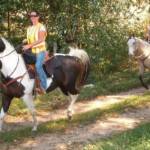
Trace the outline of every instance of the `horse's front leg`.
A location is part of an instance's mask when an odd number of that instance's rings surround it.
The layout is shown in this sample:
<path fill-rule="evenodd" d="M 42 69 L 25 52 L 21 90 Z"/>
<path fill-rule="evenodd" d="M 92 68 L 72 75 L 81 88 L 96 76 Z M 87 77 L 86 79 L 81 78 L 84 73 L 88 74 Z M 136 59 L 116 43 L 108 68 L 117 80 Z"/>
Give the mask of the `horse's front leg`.
<path fill-rule="evenodd" d="M 69 120 L 72 118 L 73 113 L 73 109 L 74 103 L 75 103 L 77 99 L 79 94 L 74 95 L 70 94 L 69 93 L 69 97 L 70 101 L 71 101 L 69 106 L 67 110 L 67 116 Z"/>
<path fill-rule="evenodd" d="M 0 131 L 2 131 L 3 124 L 4 120 L 4 116 L 5 117 L 10 105 L 12 99 L 13 98 L 5 95 L 3 95 L 2 98 L 2 106 L 0 114 Z"/>
<path fill-rule="evenodd" d="M 144 87 L 147 89 L 149 89 L 147 85 L 145 84 L 143 80 L 144 70 L 144 66 L 143 62 L 139 61 L 139 79 L 141 83 L 143 86 Z"/>
<path fill-rule="evenodd" d="M 26 94 L 22 97 L 23 99 L 23 100 L 30 111 L 33 119 L 33 126 L 32 131 L 36 131 L 37 129 L 38 123 L 37 122 L 35 108 L 33 101 L 33 97 L 32 94 Z"/>
<path fill-rule="evenodd" d="M 0 117 L 0 133 L 2 130 L 2 128 L 5 115 L 6 115 L 3 108 L 1 108 Z"/>

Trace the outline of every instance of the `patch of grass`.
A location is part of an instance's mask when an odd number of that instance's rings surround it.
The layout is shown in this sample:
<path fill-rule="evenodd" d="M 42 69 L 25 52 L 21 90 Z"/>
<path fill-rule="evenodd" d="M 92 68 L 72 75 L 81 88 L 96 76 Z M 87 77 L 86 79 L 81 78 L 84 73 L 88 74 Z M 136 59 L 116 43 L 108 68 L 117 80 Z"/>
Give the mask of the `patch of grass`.
<path fill-rule="evenodd" d="M 54 121 L 49 121 L 40 125 L 38 131 L 34 134 L 31 133 L 31 127 L 27 127 L 23 129 L 20 129 L 16 131 L 11 131 L 3 133 L 0 133 L 0 137 L 1 141 L 6 142 L 12 142 L 15 140 L 24 139 L 22 138 L 30 137 L 38 135 L 45 133 L 62 132 L 67 129 L 74 127 L 76 127 L 79 125 L 83 125 L 92 123 L 98 119 L 105 116 L 106 115 L 110 115 L 113 113 L 119 113 L 123 112 L 126 108 L 135 108 L 140 105 L 144 105 L 145 103 L 150 102 L 150 96 L 148 93 L 142 96 L 135 96 L 128 99 L 126 99 L 121 102 L 117 104 L 114 104 L 102 109 L 97 109 L 87 112 L 80 114 L 74 115 L 73 120 L 70 122 L 69 123 L 67 119 L 61 119 Z"/>
<path fill-rule="evenodd" d="M 105 76 L 104 79 L 102 79 L 94 84 L 94 87 L 88 87 L 81 90 L 81 93 L 78 99 L 79 101 L 82 100 L 86 100 L 91 99 L 99 95 L 106 95 L 123 91 L 126 91 L 132 88 L 133 88 L 137 87 L 141 85 L 137 76 L 137 75 L 136 71 L 124 70 L 121 72 L 117 72 L 108 76 Z M 36 109 L 41 109 L 47 111 L 49 111 L 53 109 L 57 109 L 67 104 L 68 104 L 68 102 L 67 98 L 60 90 L 56 89 L 56 90 L 44 95 L 37 98 L 34 102 L 36 106 Z M 10 115 L 20 115 L 27 114 L 28 111 L 22 100 L 14 99 L 12 102 L 9 112 Z M 146 73 L 144 78 L 146 83 L 150 82 L 149 74 L 147 73 Z"/>
<path fill-rule="evenodd" d="M 57 89 L 55 90 L 50 93 L 46 94 L 42 96 L 37 97 L 34 101 L 35 106 L 37 110 L 50 111 L 54 109 L 57 109 L 67 104 L 68 104 L 68 102 L 67 97 L 63 95 L 60 91 L 60 90 Z M 9 112 L 8 112 L 9 114 L 14 116 L 19 115 L 24 115 L 28 114 L 28 110 L 24 103 L 21 99 L 14 98 L 10 106 Z"/>
<path fill-rule="evenodd" d="M 148 102 L 150 101 L 149 92 L 148 92 L 141 96 L 133 97 L 130 99 L 125 100 L 120 103 L 116 104 L 113 105 L 103 109 L 96 109 L 92 111 L 78 115 L 75 115 L 73 120 L 72 121 L 68 123 L 68 119 L 63 119 L 55 121 L 50 121 L 39 126 L 39 130 L 33 135 L 31 132 L 31 128 L 29 127 L 15 131 L 12 131 L 4 133 L 0 133 L 0 140 L 7 142 L 11 142 L 16 139 L 21 139 L 26 137 L 30 137 L 38 135 L 42 133 L 50 133 L 59 131 L 63 131 L 71 126 L 76 126 L 79 124 L 88 124 L 107 114 L 109 114 L 114 113 L 112 112 L 118 113 L 122 112 L 125 109 L 129 107 L 135 107 Z M 90 88 L 86 88 L 82 90 L 79 100 L 81 99 L 85 99 L 86 100 L 94 97 L 98 95 L 104 95 L 118 92 L 128 90 L 128 89 L 136 87 L 140 85 L 140 83 L 135 72 L 131 72 L 127 70 L 124 70 L 126 71 L 116 73 L 111 75 L 110 75 L 104 79 L 96 83 L 94 87 Z M 35 99 L 36 109 L 42 110 L 46 110 L 50 111 L 52 109 L 57 108 L 66 104 L 67 101 L 65 96 L 60 92 L 57 90 L 50 93 L 40 97 L 36 100 Z M 18 99 L 15 99 L 12 104 L 9 111 L 9 114 L 14 115 L 24 115 L 28 113 L 28 111 L 22 100 Z M 147 73 L 145 76 L 145 81 L 149 83 L 149 78 Z"/>
<path fill-rule="evenodd" d="M 141 84 L 138 78 L 137 71 L 133 71 L 133 72 L 129 70 L 124 70 L 121 72 L 117 72 L 107 76 L 104 76 L 104 78 L 94 84 L 96 86 L 89 88 L 87 88 L 83 89 L 79 98 L 80 99 L 88 99 L 93 98 L 99 95 L 105 95 L 117 93 L 123 91 L 127 91 L 127 90 L 141 86 Z M 144 76 L 144 82 L 148 84 L 149 83 L 150 83 L 149 73 L 145 73 Z"/>
<path fill-rule="evenodd" d="M 97 140 L 97 141 L 87 145 L 82 149 L 85 150 L 149 150 L 150 148 L 150 123 L 145 123 L 132 130 L 127 131 L 120 134 L 115 135 L 110 138 Z"/>

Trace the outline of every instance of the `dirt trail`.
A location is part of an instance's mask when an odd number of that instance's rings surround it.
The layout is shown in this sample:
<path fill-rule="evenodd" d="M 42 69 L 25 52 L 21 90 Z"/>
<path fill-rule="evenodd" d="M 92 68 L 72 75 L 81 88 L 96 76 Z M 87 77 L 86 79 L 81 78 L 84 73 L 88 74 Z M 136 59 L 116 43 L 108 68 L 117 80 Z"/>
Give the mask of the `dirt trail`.
<path fill-rule="evenodd" d="M 81 150 L 84 142 L 84 144 L 89 143 L 89 142 L 98 138 L 103 138 L 111 135 L 125 130 L 134 128 L 136 126 L 141 122 L 150 121 L 150 105 L 143 108 L 142 108 L 135 110 L 129 110 L 124 113 L 120 115 L 105 118 L 105 119 L 98 120 L 89 125 L 76 127 L 76 128 L 69 129 L 64 132 L 66 133 L 52 134 L 45 134 L 39 137 L 25 139 L 24 141 L 20 141 L 12 144 L 10 145 L 4 145 L 6 144 L 1 145 L 1 150 L 36 150 Z M 128 92 L 122 92 L 118 94 L 114 95 L 104 96 L 99 96 L 93 100 L 84 102 L 77 102 L 75 106 L 75 113 L 80 113 L 88 111 L 97 108 L 102 108 L 108 105 L 116 103 L 132 95 L 141 95 L 145 90 L 142 88 L 138 88 L 136 89 L 131 90 Z M 40 123 L 45 122 L 49 120 L 52 120 L 66 117 L 66 110 L 62 109 L 61 110 L 57 110 L 54 112 L 42 112 L 38 113 L 38 119 Z M 9 124 L 9 129 L 7 126 L 6 130 L 15 128 L 16 129 L 24 125 L 24 126 L 31 125 L 31 122 L 29 123 L 30 118 L 23 118 L 7 116 L 6 122 Z"/>

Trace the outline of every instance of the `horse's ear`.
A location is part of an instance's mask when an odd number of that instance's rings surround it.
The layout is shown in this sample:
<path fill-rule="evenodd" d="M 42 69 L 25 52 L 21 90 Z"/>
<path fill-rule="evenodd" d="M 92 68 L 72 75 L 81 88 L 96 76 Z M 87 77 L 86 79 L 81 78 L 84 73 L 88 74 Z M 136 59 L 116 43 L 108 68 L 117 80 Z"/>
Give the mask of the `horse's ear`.
<path fill-rule="evenodd" d="M 133 32 L 131 35 L 130 33 L 130 38 L 135 38 L 135 34 Z"/>
<path fill-rule="evenodd" d="M 135 34 L 133 33 L 129 35 L 128 40 L 132 38 L 135 38 Z"/>
<path fill-rule="evenodd" d="M 5 49 L 5 45 L 2 39 L 0 37 L 0 52 L 3 52 Z"/>
<path fill-rule="evenodd" d="M 2 69 L 2 62 L 0 60 L 0 69 Z"/>

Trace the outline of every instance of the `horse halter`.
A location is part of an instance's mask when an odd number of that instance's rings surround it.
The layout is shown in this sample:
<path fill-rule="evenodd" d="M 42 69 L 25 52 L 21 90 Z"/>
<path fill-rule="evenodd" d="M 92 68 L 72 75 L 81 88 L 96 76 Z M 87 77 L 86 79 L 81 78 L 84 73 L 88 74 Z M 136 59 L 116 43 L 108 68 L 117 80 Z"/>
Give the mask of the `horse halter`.
<path fill-rule="evenodd" d="M 128 39 L 128 41 L 131 40 L 135 40 L 132 42 L 133 52 L 133 58 L 134 56 L 137 60 L 138 59 L 142 56 L 144 55 L 136 56 L 135 52 L 136 53 L 138 50 L 137 43 L 137 39 L 134 37 L 132 37 Z"/>
<path fill-rule="evenodd" d="M 149 53 L 146 57 L 144 54 L 142 54 L 138 56 L 134 56 L 135 58 L 140 60 L 144 62 L 150 55 Z M 135 38 L 134 37 L 135 42 L 135 46 L 134 55 L 137 50 L 138 52 L 138 48 L 136 44 L 137 43 L 137 39 Z"/>
<path fill-rule="evenodd" d="M 19 57 L 18 55 L 17 63 L 14 69 L 10 74 L 10 75 L 7 76 L 10 77 L 11 77 L 16 70 L 18 66 L 19 62 Z M 13 50 L 7 54 L 1 57 L 0 58 L 0 59 L 8 56 L 14 52 L 15 52 L 15 49 Z"/>
<path fill-rule="evenodd" d="M 19 62 L 19 57 L 18 55 L 17 63 L 14 69 L 8 77 L 11 77 L 16 70 L 18 66 Z"/>
<path fill-rule="evenodd" d="M 11 53 L 15 52 L 15 49 L 13 50 L 7 54 L 1 57 L 0 58 L 3 58 L 10 55 Z"/>
<path fill-rule="evenodd" d="M 133 45 L 134 43 L 134 48 L 135 48 L 134 52 L 133 52 L 135 56 L 135 52 L 138 51 L 137 42 L 136 38 L 134 38 L 134 42 Z"/>
<path fill-rule="evenodd" d="M 6 84 L 0 83 L 0 86 L 5 87 L 5 88 L 9 85 L 13 83 L 19 79 L 23 79 L 24 75 L 25 77 L 26 71 L 24 74 L 15 78 L 11 80 L 7 83 Z M 18 55 L 17 63 L 14 69 L 14 70 L 10 73 L 11 74 L 6 77 L 11 77 L 16 70 L 18 66 L 19 62 L 19 57 Z M 13 50 L 7 54 L 1 57 L 0 58 L 3 58 L 8 56 L 14 52 L 15 52 L 15 49 Z"/>

